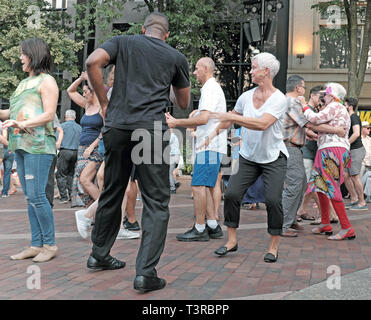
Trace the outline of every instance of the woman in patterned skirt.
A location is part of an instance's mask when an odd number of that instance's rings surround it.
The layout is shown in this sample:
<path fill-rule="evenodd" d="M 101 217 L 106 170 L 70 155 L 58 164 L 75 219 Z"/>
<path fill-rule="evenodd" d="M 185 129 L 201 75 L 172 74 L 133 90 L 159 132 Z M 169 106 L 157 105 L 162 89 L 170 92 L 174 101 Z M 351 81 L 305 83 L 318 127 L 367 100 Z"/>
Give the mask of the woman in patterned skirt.
<path fill-rule="evenodd" d="M 89 205 L 99 197 L 100 192 L 98 188 L 94 183 L 95 177 L 104 157 L 98 151 L 98 147 L 100 132 L 103 125 L 103 119 L 101 115 L 101 108 L 95 92 L 90 87 L 88 82 L 83 87 L 83 96 L 77 90 L 80 84 L 84 81 L 88 81 L 87 75 L 84 71 L 79 78 L 73 82 L 67 90 L 68 95 L 76 104 L 85 109 L 85 113 L 81 119 L 80 123 L 82 130 L 80 137 L 80 142 L 77 160 L 75 167 L 75 172 L 73 180 L 71 200 L 71 207 L 84 207 Z"/>
<path fill-rule="evenodd" d="M 325 106 L 320 112 L 316 113 L 311 110 L 306 104 L 303 108 L 304 115 L 309 121 L 315 124 L 326 123 L 336 127 L 344 127 L 346 134 L 344 138 L 334 134 L 330 134 L 318 133 L 318 149 L 308 186 L 307 192 L 317 192 L 319 197 L 321 216 L 321 224 L 311 231 L 315 234 L 321 234 L 332 235 L 333 232 L 329 217 L 329 207 L 331 202 L 340 221 L 341 227 L 340 232 L 335 235 L 327 237 L 332 240 L 355 239 L 355 233 L 348 219 L 341 193 L 340 187 L 344 180 L 343 175 L 344 168 L 349 168 L 351 162 L 349 148 L 348 134 L 350 127 L 350 117 L 345 107 L 341 102 L 344 98 L 346 94 L 344 87 L 337 83 L 328 83 L 324 93 Z"/>

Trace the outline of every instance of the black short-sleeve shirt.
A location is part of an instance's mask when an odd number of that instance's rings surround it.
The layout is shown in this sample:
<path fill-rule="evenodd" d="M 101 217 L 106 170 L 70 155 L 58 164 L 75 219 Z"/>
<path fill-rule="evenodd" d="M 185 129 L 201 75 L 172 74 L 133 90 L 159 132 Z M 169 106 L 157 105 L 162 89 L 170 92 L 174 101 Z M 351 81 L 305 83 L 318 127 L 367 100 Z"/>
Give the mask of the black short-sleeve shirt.
<path fill-rule="evenodd" d="M 353 113 L 350 118 L 351 118 L 351 126 L 349 132 L 349 138 L 353 133 L 353 126 L 355 125 L 359 125 L 361 131 L 361 127 L 362 127 L 360 118 L 354 113 Z M 362 139 L 360 134 L 355 141 L 351 144 L 350 149 L 357 149 L 363 147 Z"/>
<path fill-rule="evenodd" d="M 143 35 L 130 36 L 117 36 L 106 42 L 100 47 L 106 51 L 110 57 L 110 63 L 115 65 L 114 83 L 112 93 L 106 113 L 105 126 L 128 130 L 134 130 L 140 128 L 153 129 L 155 121 L 162 121 L 162 126 L 165 131 L 167 127 L 164 112 L 166 107 L 170 105 L 169 94 L 171 85 L 178 88 L 185 88 L 189 86 L 189 70 L 188 63 L 184 55 L 161 40 L 156 38 Z"/>

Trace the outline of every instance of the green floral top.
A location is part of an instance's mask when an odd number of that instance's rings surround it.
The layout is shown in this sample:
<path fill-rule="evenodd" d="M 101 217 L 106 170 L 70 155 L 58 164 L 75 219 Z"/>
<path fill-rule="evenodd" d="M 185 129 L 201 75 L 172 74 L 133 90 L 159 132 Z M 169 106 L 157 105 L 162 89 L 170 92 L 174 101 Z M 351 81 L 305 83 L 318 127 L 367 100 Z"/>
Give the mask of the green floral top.
<path fill-rule="evenodd" d="M 38 90 L 43 80 L 47 77 L 52 77 L 49 75 L 43 73 L 37 76 L 32 76 L 22 80 L 13 94 L 10 99 L 10 119 L 12 120 L 23 121 L 35 118 L 44 112 L 42 100 Z M 52 124 L 52 122 L 49 122 L 44 125 L 33 128 L 26 128 L 29 133 L 26 132 L 17 128 L 9 128 L 9 144 L 8 148 L 13 151 L 20 149 L 32 154 L 56 154 L 56 140 Z"/>

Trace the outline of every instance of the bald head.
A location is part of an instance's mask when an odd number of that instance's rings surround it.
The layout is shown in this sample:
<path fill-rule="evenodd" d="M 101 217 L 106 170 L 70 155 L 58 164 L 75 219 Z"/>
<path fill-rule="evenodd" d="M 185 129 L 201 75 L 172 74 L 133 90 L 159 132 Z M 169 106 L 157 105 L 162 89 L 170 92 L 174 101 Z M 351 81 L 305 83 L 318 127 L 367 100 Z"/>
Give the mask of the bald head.
<path fill-rule="evenodd" d="M 153 12 L 147 16 L 144 22 L 143 26 L 145 30 L 145 34 L 157 36 L 163 38 L 165 38 L 169 31 L 169 23 L 167 18 L 164 14 L 157 12 Z"/>
<path fill-rule="evenodd" d="M 203 57 L 198 60 L 196 64 L 194 73 L 193 73 L 196 77 L 197 81 L 201 83 L 202 84 L 206 83 L 206 81 L 212 77 L 215 69 L 215 64 L 213 60 L 211 58 L 207 57 Z"/>
<path fill-rule="evenodd" d="M 202 57 L 204 58 L 199 59 L 198 63 L 202 66 L 206 68 L 208 73 L 209 73 L 213 74 L 215 69 L 215 64 L 213 60 L 211 58 L 207 57 Z"/>

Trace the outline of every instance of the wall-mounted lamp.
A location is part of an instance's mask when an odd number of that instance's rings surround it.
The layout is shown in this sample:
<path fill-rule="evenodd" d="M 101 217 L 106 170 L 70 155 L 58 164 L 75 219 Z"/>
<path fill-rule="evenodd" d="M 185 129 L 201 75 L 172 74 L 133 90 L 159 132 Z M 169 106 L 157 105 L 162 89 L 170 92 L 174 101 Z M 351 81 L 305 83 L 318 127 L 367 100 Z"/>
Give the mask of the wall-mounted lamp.
<path fill-rule="evenodd" d="M 304 59 L 304 54 L 297 54 L 297 56 L 295 56 L 299 59 L 299 63 L 302 64 L 302 59 Z"/>

